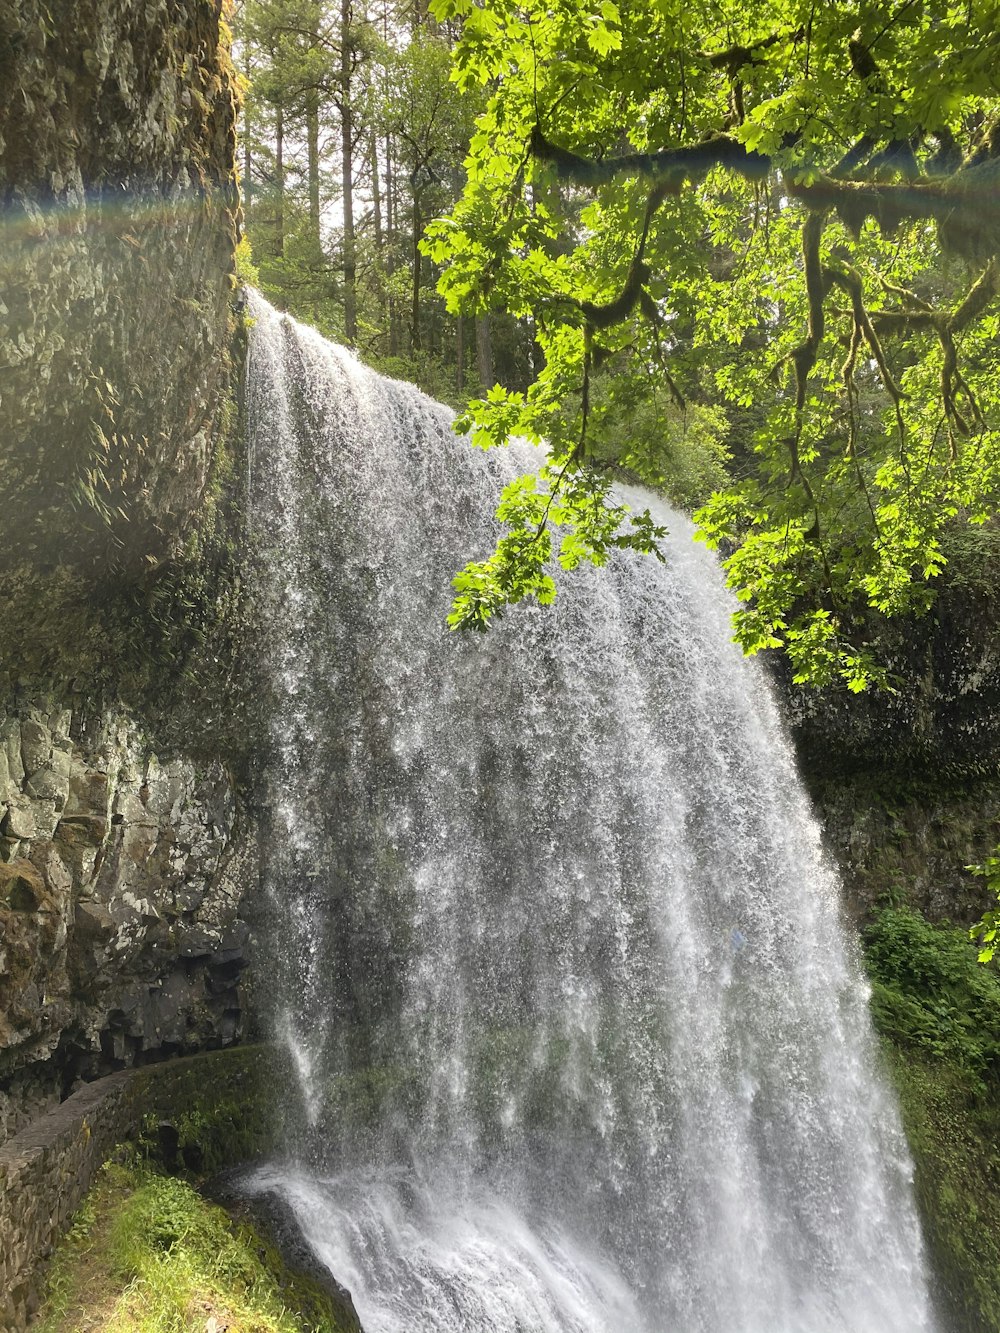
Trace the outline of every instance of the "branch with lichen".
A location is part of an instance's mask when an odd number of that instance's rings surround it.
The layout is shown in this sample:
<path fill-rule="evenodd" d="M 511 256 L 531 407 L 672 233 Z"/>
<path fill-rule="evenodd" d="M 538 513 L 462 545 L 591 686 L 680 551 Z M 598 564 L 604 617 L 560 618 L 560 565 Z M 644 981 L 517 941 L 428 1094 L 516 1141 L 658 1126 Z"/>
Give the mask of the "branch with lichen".
<path fill-rule="evenodd" d="M 866 136 L 827 174 L 811 175 L 807 181 L 796 181 L 793 169 L 783 180 L 788 193 L 814 212 L 834 211 L 854 235 L 870 217 L 888 234 L 905 221 L 938 221 L 949 248 L 961 254 L 981 253 L 984 245 L 1000 251 L 1000 227 L 985 225 L 992 216 L 1000 168 L 1000 158 L 989 156 L 964 165 L 950 175 L 912 178 L 912 150 L 894 152 L 893 164 L 907 179 L 896 181 L 844 179 L 840 173 L 857 168 L 876 144 Z M 774 156 L 748 148 L 732 135 L 720 133 L 694 144 L 651 152 L 633 153 L 604 158 L 587 157 L 553 143 L 536 123 L 531 131 L 530 150 L 536 160 L 552 166 L 563 181 L 592 189 L 626 176 L 645 177 L 677 193 L 685 183 L 701 181 L 714 168 L 726 169 L 748 180 L 763 180 L 779 168 Z M 791 147 L 800 136 L 789 133 L 784 144 Z"/>

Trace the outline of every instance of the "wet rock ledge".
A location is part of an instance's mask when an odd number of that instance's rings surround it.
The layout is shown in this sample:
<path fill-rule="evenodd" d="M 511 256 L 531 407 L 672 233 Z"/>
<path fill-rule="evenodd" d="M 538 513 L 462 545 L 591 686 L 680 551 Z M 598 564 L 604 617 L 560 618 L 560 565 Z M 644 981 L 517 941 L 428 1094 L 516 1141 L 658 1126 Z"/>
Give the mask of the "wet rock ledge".
<path fill-rule="evenodd" d="M 250 934 L 240 904 L 256 879 L 256 835 L 221 761 L 197 764 L 183 756 L 160 761 L 134 718 L 121 708 L 90 714 L 61 706 L 51 698 L 37 697 L 0 711 L 0 1143 L 79 1084 L 117 1069 L 234 1043 L 246 1030 L 243 977 Z"/>

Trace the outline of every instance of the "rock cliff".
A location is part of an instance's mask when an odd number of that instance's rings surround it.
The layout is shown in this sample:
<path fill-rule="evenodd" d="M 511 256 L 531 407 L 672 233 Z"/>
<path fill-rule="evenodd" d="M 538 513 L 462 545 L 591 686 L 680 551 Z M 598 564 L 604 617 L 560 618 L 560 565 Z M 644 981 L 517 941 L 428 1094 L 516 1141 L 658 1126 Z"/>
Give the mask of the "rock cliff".
<path fill-rule="evenodd" d="M 982 882 L 964 868 L 985 858 L 1000 841 L 1000 622 L 998 618 L 1000 533 L 988 528 L 955 551 L 934 610 L 916 622 L 887 622 L 878 629 L 883 654 L 894 680 L 894 690 L 854 696 L 847 692 L 798 690 L 790 685 L 786 668 L 777 668 L 801 768 L 813 792 L 830 847 L 842 869 L 854 914 L 864 916 L 878 902 L 908 902 L 932 919 L 968 923 L 978 918 L 988 904 Z"/>
<path fill-rule="evenodd" d="M 231 487 L 234 360 L 239 328 L 231 306 L 239 215 L 235 162 L 236 87 L 221 0 L 68 0 L 60 6 L 21 0 L 0 7 L 0 544 L 4 613 L 0 647 L 0 1140 L 84 1077 L 236 1039 L 245 1024 L 240 978 L 248 935 L 238 907 L 255 867 L 253 830 L 237 798 L 232 749 L 219 738 L 220 699 L 205 682 L 218 653 L 211 636 L 233 605 L 234 525 L 218 518 Z"/>
<path fill-rule="evenodd" d="M 54 698 L 36 698 L 0 715 L 0 1082 L 0 1142 L 35 1112 L 67 1092 L 77 1080 L 129 1065 L 229 1043 L 242 1034 L 244 1005 L 240 989 L 248 933 L 239 905 L 256 879 L 254 834 L 219 761 L 198 769 L 188 758 L 160 762 L 130 715 L 113 709 L 96 716 L 62 707 Z"/>
<path fill-rule="evenodd" d="M 142 571 L 178 552 L 200 509 L 211 472 L 218 412 L 226 382 L 228 315 L 238 204 L 234 164 L 236 103 L 220 5 L 207 0 L 69 0 L 55 9 L 36 0 L 0 8 L 0 408 L 3 414 L 1 498 L 18 520 L 0 525 L 0 567 L 16 585 L 61 567 L 97 579 Z"/>

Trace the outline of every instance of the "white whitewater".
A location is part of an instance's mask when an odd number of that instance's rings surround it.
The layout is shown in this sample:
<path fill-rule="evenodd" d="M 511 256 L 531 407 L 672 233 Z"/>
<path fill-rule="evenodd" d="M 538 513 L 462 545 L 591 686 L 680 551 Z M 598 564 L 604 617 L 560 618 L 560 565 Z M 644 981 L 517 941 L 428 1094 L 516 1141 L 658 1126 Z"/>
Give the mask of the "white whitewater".
<path fill-rule="evenodd" d="M 763 672 L 730 642 L 731 601 L 715 562 L 671 511 L 665 563 L 629 556 L 571 576 L 552 609 L 518 608 L 485 637 L 446 633 L 450 575 L 491 545 L 498 486 L 538 460 L 527 446 L 484 455 L 451 434 L 449 413 L 411 387 L 387 380 L 253 296 L 248 399 L 273 737 L 266 775 L 272 856 L 265 873 L 276 916 L 275 1021 L 296 1058 L 301 1106 L 286 1161 L 260 1171 L 252 1187 L 284 1194 L 316 1254 L 351 1292 L 367 1333 L 913 1333 L 933 1328 L 905 1140 L 879 1068 L 856 951 L 839 918 L 838 891 Z"/>

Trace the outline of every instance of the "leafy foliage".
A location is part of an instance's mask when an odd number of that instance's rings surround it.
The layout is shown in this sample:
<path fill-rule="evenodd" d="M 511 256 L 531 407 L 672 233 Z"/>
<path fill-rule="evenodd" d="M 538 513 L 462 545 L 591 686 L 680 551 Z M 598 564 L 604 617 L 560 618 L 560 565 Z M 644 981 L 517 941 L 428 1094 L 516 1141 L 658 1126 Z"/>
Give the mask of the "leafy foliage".
<path fill-rule="evenodd" d="M 464 196 L 427 234 L 425 252 L 444 269 L 439 287 L 453 313 L 502 309 L 534 325 L 541 366 L 527 393 L 487 393 L 462 420 L 483 444 L 501 444 L 515 434 L 546 440 L 551 454 L 535 488 L 504 494 L 498 550 L 459 574 L 452 625 L 480 628 L 506 604 L 552 593 L 546 566 L 563 548 L 546 531 L 562 523 L 581 558 L 599 561 L 614 544 L 656 547 L 649 520 L 630 530 L 610 499 L 606 476 L 616 464 L 659 486 L 671 469 L 651 441 L 672 436 L 671 416 L 716 412 L 712 435 L 739 443 L 732 479 L 717 487 L 697 514 L 704 540 L 725 551 L 729 579 L 741 601 L 735 636 L 747 652 L 779 647 L 789 654 L 798 682 L 843 681 L 855 691 L 884 678 L 864 628 L 868 607 L 883 616 L 922 613 L 930 606 L 951 528 L 990 520 L 1000 491 L 997 415 L 997 227 L 990 203 L 1000 171 L 997 7 L 991 3 L 876 3 L 818 6 L 806 0 L 723 8 L 706 0 L 573 1 L 431 0 L 439 21 L 463 24 L 453 76 L 460 88 L 491 91 L 471 142 Z M 636 439 L 626 423 L 646 422 Z M 607 426 L 618 411 L 618 440 Z"/>
<path fill-rule="evenodd" d="M 969 934 L 971 940 L 981 943 L 977 961 L 984 964 L 992 962 L 998 947 L 998 935 L 1000 935 L 1000 908 L 986 910 L 980 921 L 971 928 Z M 987 858 L 985 862 L 965 867 L 973 874 L 985 879 L 987 889 L 1000 901 L 1000 847 L 996 854 Z"/>
<path fill-rule="evenodd" d="M 964 930 L 933 925 L 908 908 L 890 908 L 879 913 L 864 934 L 866 960 L 873 987 L 872 1009 L 878 1030 L 898 1043 L 931 1057 L 948 1061 L 962 1076 L 971 1091 L 985 1091 L 987 1077 L 994 1082 L 1000 1066 L 1000 975 L 977 965 L 976 955 Z"/>

